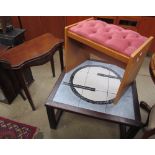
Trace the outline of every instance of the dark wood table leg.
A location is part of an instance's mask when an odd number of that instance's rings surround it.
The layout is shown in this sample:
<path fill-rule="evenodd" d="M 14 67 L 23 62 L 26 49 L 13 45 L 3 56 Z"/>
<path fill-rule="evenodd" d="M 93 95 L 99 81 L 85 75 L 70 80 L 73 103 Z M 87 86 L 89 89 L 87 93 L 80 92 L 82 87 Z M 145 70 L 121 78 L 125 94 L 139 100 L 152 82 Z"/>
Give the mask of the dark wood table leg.
<path fill-rule="evenodd" d="M 19 81 L 28 99 L 33 111 L 35 110 L 35 105 L 34 107 L 33 101 L 30 94 L 27 86 L 26 83 L 23 71 L 22 69 L 19 69 L 17 72 L 19 79 Z"/>
<path fill-rule="evenodd" d="M 47 113 L 50 126 L 51 129 L 56 129 L 57 125 L 56 118 L 54 111 L 54 110 L 55 109 L 50 106 L 46 106 L 46 109 Z"/>
<path fill-rule="evenodd" d="M 62 114 L 63 112 L 63 110 L 53 108 L 53 107 L 46 105 L 46 109 L 47 113 L 50 126 L 51 129 L 56 129 L 59 122 Z"/>
<path fill-rule="evenodd" d="M 54 78 L 55 76 L 55 68 L 53 56 L 52 55 L 51 62 L 50 60 L 52 70 L 53 76 Z"/>
<path fill-rule="evenodd" d="M 134 126 L 129 127 L 128 131 L 126 128 L 128 126 L 120 124 L 120 138 L 123 139 L 131 139 L 135 137 L 138 132 L 141 128 L 142 127 L 132 127 Z"/>
<path fill-rule="evenodd" d="M 138 132 L 142 127 L 130 127 L 127 132 L 126 134 L 126 138 L 130 139 L 135 137 Z"/>
<path fill-rule="evenodd" d="M 126 137 L 126 126 L 122 124 L 120 124 L 120 137 L 121 139 L 125 139 Z"/>
<path fill-rule="evenodd" d="M 63 46 L 60 46 L 59 49 L 59 54 L 61 67 L 61 71 L 63 71 L 64 67 L 63 54 Z"/>

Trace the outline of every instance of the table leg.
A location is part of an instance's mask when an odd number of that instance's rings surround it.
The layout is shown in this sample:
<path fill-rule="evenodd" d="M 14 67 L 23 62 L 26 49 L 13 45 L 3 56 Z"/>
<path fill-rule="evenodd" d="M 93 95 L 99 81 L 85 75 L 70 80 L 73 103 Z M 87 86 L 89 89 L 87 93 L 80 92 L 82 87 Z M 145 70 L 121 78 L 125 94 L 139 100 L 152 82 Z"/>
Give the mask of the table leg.
<path fill-rule="evenodd" d="M 54 78 L 55 76 L 55 68 L 53 56 L 52 55 L 51 62 L 50 60 L 52 70 L 53 76 Z"/>
<path fill-rule="evenodd" d="M 46 109 L 47 113 L 50 126 L 51 129 L 56 129 L 57 125 L 56 119 L 54 111 L 54 108 L 50 107 L 51 106 L 46 106 Z"/>
<path fill-rule="evenodd" d="M 125 139 L 126 137 L 126 126 L 124 124 L 120 124 L 120 137 L 121 139 Z"/>
<path fill-rule="evenodd" d="M 63 110 L 53 108 L 53 107 L 46 105 L 46 109 L 47 113 L 50 126 L 51 129 L 56 129 L 59 122 L 62 114 L 63 112 Z M 56 112 L 53 110 L 58 110 Z"/>
<path fill-rule="evenodd" d="M 60 46 L 59 49 L 59 54 L 61 67 L 61 71 L 63 71 L 64 67 L 63 54 L 63 46 Z"/>
<path fill-rule="evenodd" d="M 120 124 L 120 138 L 123 139 L 130 139 L 135 137 L 138 132 L 141 128 L 142 127 L 134 127 L 132 126 L 128 128 L 130 129 L 126 130 L 126 125 Z"/>
<path fill-rule="evenodd" d="M 127 132 L 126 134 L 126 138 L 130 139 L 135 137 L 138 132 L 142 127 L 130 127 Z"/>
<path fill-rule="evenodd" d="M 32 110 L 35 110 L 35 105 L 34 107 L 33 101 L 29 92 L 28 88 L 26 84 L 25 78 L 22 70 L 18 70 L 17 72 L 19 79 L 19 81 L 27 97 L 32 108 Z"/>

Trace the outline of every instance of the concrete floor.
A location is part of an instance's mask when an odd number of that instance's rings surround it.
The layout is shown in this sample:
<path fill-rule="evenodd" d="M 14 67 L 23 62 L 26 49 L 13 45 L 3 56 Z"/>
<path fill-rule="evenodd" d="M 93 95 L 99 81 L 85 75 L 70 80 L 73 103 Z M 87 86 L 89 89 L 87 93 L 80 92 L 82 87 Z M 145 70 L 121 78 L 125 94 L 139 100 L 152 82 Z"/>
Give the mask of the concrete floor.
<path fill-rule="evenodd" d="M 48 63 L 42 66 L 32 67 L 32 72 L 35 80 L 33 84 L 31 85 L 29 89 L 36 107 L 37 109 L 36 111 L 32 111 L 30 106 L 27 100 L 24 102 L 20 95 L 15 99 L 11 105 L 3 104 L 5 103 L 0 103 L 0 115 L 4 117 L 24 123 L 38 127 L 43 136 L 42 138 L 105 138 L 119 138 L 119 126 L 116 124 L 104 121 L 94 119 L 78 115 L 65 112 L 58 126 L 57 130 L 50 129 L 47 116 L 45 107 L 44 105 L 48 96 L 50 93 L 57 79 L 60 74 L 60 67 L 58 54 L 55 55 L 56 77 L 53 79 L 52 74 L 50 64 Z M 154 105 L 154 98 L 155 100 L 154 91 L 155 87 L 151 79 L 149 72 L 149 67 L 148 69 L 150 59 L 147 57 L 144 62 L 138 75 L 136 80 L 137 82 L 137 87 L 138 91 L 139 101 L 143 100 L 148 102 L 150 105 Z M 142 120 L 145 120 L 147 115 L 143 110 L 141 110 Z M 142 134 L 142 130 L 137 134 L 136 138 L 140 138 Z"/>

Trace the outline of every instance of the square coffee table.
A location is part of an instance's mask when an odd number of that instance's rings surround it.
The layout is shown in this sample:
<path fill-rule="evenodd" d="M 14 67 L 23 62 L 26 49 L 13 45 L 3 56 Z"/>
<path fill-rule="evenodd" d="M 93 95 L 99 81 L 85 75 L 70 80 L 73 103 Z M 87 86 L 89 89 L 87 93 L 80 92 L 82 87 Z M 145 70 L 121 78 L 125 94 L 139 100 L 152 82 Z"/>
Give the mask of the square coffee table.
<path fill-rule="evenodd" d="M 70 112 L 98 119 L 109 121 L 116 123 L 120 125 L 120 138 L 130 138 L 134 137 L 142 125 L 140 114 L 138 98 L 136 86 L 135 82 L 131 84 L 119 101 L 116 105 L 113 104 L 113 100 L 115 96 L 124 73 L 124 70 L 119 67 L 115 65 L 106 63 L 104 62 L 91 60 L 87 60 L 69 72 L 67 73 L 63 72 L 56 83 L 54 88 L 49 96 L 47 101 L 45 105 L 46 107 L 48 117 L 50 126 L 52 129 L 56 129 L 62 113 L 64 111 Z"/>

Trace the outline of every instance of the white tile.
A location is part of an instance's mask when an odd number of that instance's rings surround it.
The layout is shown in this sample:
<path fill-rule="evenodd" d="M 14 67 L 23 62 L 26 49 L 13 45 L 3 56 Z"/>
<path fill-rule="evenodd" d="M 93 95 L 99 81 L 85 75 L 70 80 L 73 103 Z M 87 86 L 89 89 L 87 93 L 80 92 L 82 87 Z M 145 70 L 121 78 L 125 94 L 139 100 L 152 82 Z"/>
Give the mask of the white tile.
<path fill-rule="evenodd" d="M 77 66 L 73 69 L 66 73 L 65 76 L 64 81 L 67 82 L 70 80 L 70 77 L 74 71 L 78 69 L 80 67 L 87 66 L 85 65 L 90 65 L 92 62 L 89 60 L 86 61 Z"/>
<path fill-rule="evenodd" d="M 125 91 L 123 96 L 133 97 L 132 96 L 132 87 L 130 87 L 132 86 L 128 87 L 126 91 Z"/>
<path fill-rule="evenodd" d="M 82 96 L 88 99 L 95 101 L 106 101 L 107 95 L 107 93 L 106 92 L 96 91 L 83 90 Z"/>
<path fill-rule="evenodd" d="M 54 97 L 53 101 L 56 102 L 65 104 L 70 105 L 77 107 L 78 107 L 78 106 L 80 99 L 80 98 L 75 95 L 72 91 L 70 87 L 71 86 L 61 85 L 58 90 L 55 96 Z M 52 104 L 52 100 L 51 102 L 47 102 L 51 104 Z M 50 101 L 50 96 L 48 100 Z"/>
<path fill-rule="evenodd" d="M 117 78 L 117 76 L 114 72 L 110 71 L 109 70 L 109 75 L 113 76 Z"/>
<path fill-rule="evenodd" d="M 100 76 L 92 75 L 90 76 L 88 76 L 86 82 L 85 81 L 85 86 L 88 86 L 94 88 L 99 91 L 107 91 L 108 87 L 108 79 L 109 78 Z"/>
<path fill-rule="evenodd" d="M 101 68 L 97 67 L 91 67 L 89 71 L 85 85 L 88 86 L 92 87 L 99 91 L 107 91 L 108 87 L 108 77 L 99 76 L 98 73 L 105 74 L 105 75 L 109 75 L 109 71 L 106 69 L 99 67 Z"/>
<path fill-rule="evenodd" d="M 107 100 L 110 100 L 115 98 L 116 96 L 116 94 L 112 93 L 108 93 L 107 96 Z"/>
<path fill-rule="evenodd" d="M 73 80 L 73 84 L 75 84 L 84 85 L 85 83 L 86 78 L 87 78 L 89 67 L 85 67 L 87 68 L 84 68 L 78 71 L 75 75 Z"/>
<path fill-rule="evenodd" d="M 70 77 L 72 73 L 71 72 L 67 72 L 69 73 L 66 73 L 63 79 L 64 82 L 69 82 L 70 81 Z"/>
<path fill-rule="evenodd" d="M 81 96 L 83 92 L 83 89 L 80 88 L 76 88 L 75 86 L 75 89 Z"/>
<path fill-rule="evenodd" d="M 134 110 L 133 102 L 133 98 L 131 97 L 125 97 L 123 96 L 119 101 L 119 102 L 114 105 L 115 104 L 107 104 L 106 109 L 106 113 L 109 114 L 121 117 L 127 118 L 129 119 L 133 119 L 134 121 L 135 117 Z"/>
<path fill-rule="evenodd" d="M 122 77 L 123 77 L 125 70 L 115 65 L 110 64 L 109 67 L 116 72 L 118 73 L 116 74 L 118 74 Z"/>
<path fill-rule="evenodd" d="M 114 76 L 112 77 L 116 77 L 113 79 L 118 79 L 119 78 L 117 74 L 112 71 L 109 71 L 109 75 Z"/>
<path fill-rule="evenodd" d="M 97 104 L 93 104 L 83 100 L 80 100 L 79 105 L 80 108 L 91 110 L 96 112 L 100 112 L 105 113 L 106 105 L 105 104 L 101 105 Z"/>
<path fill-rule="evenodd" d="M 120 80 L 118 79 L 109 78 L 109 85 L 108 92 L 113 93 L 117 93 L 118 89 L 120 85 Z"/>

